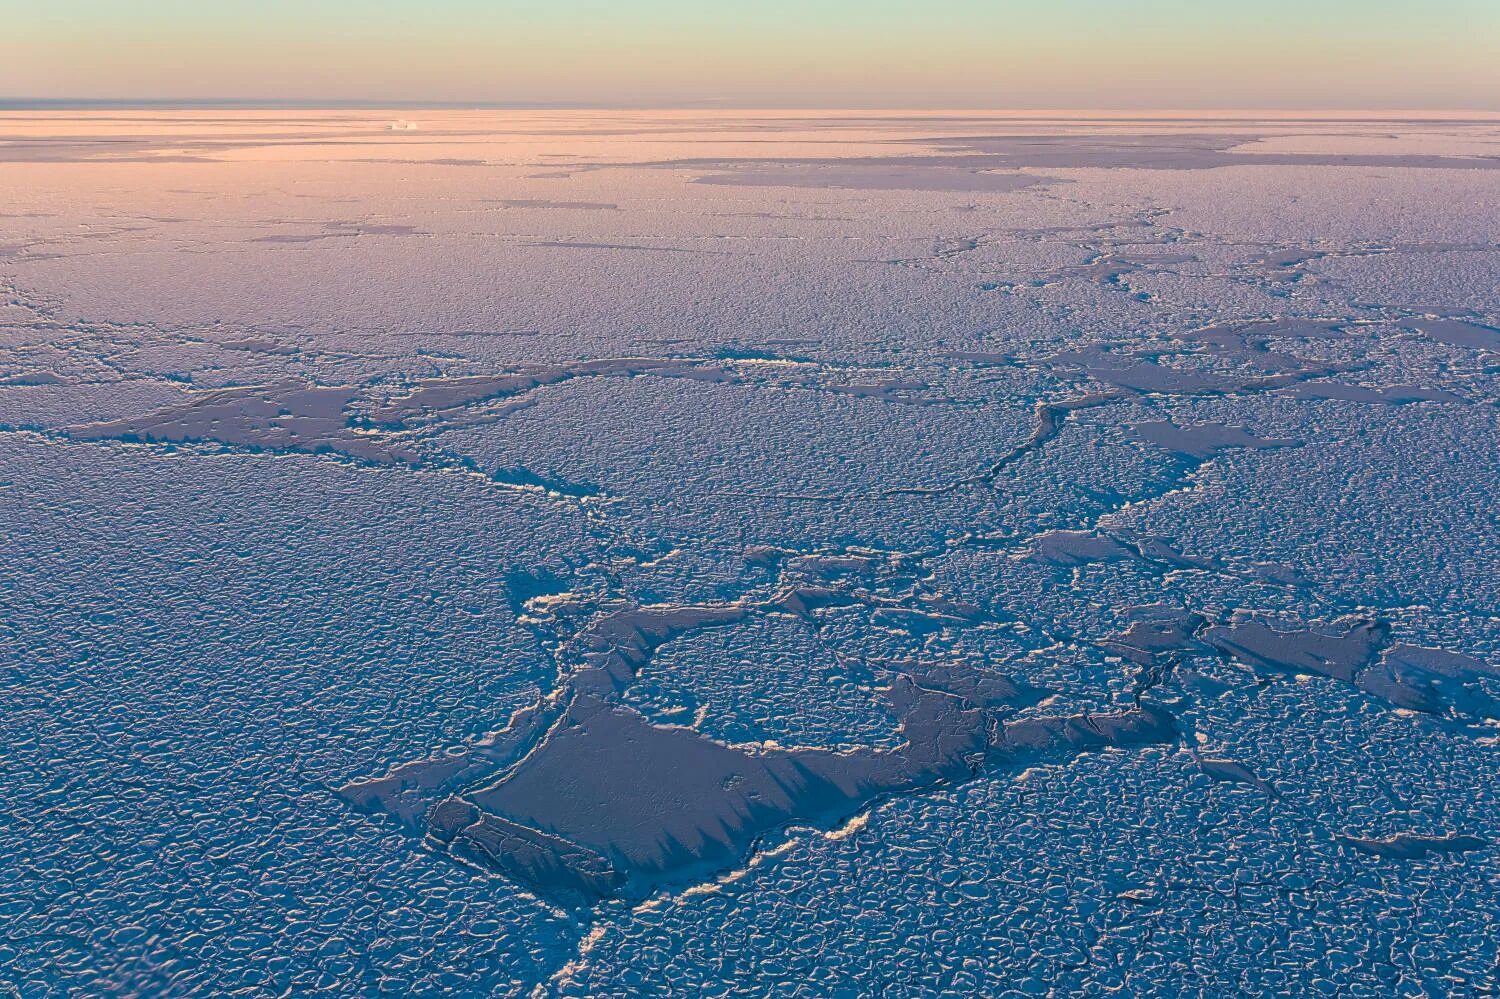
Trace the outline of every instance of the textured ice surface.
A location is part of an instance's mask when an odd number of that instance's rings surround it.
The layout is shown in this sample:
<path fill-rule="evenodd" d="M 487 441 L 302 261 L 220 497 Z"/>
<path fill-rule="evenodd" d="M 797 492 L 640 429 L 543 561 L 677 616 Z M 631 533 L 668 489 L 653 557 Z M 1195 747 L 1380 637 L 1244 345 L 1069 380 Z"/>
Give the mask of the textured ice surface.
<path fill-rule="evenodd" d="M 1500 984 L 1500 413 L 1500 124 L 1484 120 L 1154 120 L 934 114 L 526 113 L 167 113 L 0 116 L 0 676 L 4 676 L 0 990 L 6 994 L 901 995 L 1490 995 Z"/>

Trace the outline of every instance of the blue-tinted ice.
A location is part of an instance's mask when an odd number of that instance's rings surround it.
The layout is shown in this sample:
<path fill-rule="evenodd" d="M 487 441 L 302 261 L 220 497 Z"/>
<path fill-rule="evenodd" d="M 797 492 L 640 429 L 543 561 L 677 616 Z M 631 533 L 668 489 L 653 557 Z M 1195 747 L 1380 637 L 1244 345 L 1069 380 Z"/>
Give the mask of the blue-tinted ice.
<path fill-rule="evenodd" d="M 1488 995 L 1500 990 L 1500 399 L 1500 126 L 1486 118 L 1202 121 L 983 115 L 429 112 L 411 129 L 369 112 L 0 117 L 0 668 L 4 673 L 0 990 L 7 994 L 898 995 Z"/>

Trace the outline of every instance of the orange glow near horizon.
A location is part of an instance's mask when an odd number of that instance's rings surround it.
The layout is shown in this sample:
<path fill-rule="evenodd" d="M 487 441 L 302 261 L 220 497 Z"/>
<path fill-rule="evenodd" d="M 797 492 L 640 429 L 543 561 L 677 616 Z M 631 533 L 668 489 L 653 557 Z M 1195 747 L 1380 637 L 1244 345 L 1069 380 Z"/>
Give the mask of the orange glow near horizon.
<path fill-rule="evenodd" d="M 223 0 L 210 8 L 165 0 L 123 6 L 106 0 L 61 0 L 9 15 L 9 57 L 0 69 L 0 96 L 15 99 L 54 98 L 398 102 L 767 107 L 1416 108 L 1488 109 L 1500 105 L 1500 6 L 1464 0 L 1443 5 L 1335 0 L 1314 4 L 1269 0 L 1250 10 L 1160 0 L 1123 5 L 1090 0 L 1063 0 L 1047 5 L 950 0 L 918 13 L 903 3 L 769 0 L 750 12 L 671 0 L 618 4 L 573 1 L 549 5 L 448 0 L 432 4 Z"/>

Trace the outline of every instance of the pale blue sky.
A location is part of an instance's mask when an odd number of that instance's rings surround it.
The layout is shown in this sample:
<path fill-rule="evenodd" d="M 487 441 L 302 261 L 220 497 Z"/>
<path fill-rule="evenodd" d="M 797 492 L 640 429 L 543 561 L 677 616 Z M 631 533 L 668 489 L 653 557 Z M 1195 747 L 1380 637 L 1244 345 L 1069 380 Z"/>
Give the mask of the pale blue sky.
<path fill-rule="evenodd" d="M 0 97 L 463 101 L 665 105 L 717 102 L 738 106 L 1500 108 L 1500 3 L 1495 0 L 1265 0 L 1252 4 L 1174 0 L 926 0 L 762 0 L 738 4 L 674 0 L 426 0 L 0 0 L 6 35 L 0 69 Z"/>

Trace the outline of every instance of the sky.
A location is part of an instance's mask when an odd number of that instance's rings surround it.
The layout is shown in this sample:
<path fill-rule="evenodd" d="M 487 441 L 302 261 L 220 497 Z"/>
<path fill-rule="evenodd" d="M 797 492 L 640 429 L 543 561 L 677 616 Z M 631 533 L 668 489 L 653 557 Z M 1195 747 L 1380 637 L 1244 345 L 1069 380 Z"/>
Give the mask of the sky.
<path fill-rule="evenodd" d="M 1500 110 L 1500 0 L 1042 0 L 337 0 L 0 0 L 0 98 L 219 101 L 755 107 L 1454 109 Z"/>

